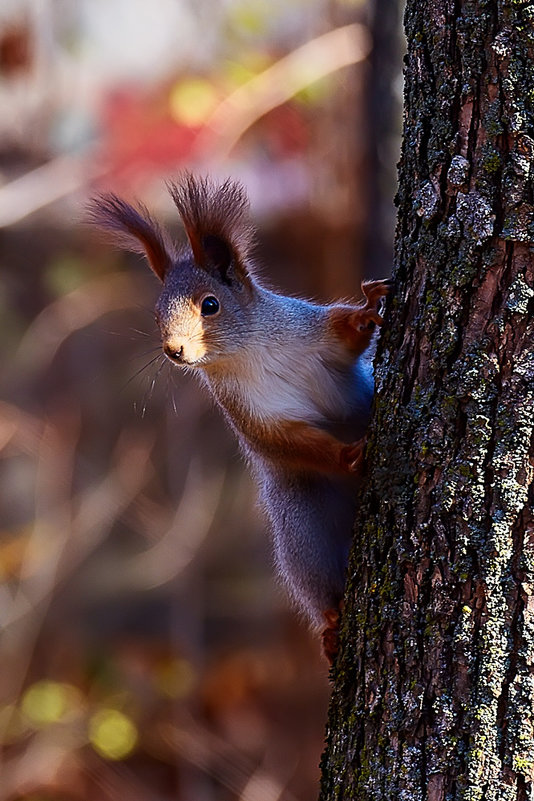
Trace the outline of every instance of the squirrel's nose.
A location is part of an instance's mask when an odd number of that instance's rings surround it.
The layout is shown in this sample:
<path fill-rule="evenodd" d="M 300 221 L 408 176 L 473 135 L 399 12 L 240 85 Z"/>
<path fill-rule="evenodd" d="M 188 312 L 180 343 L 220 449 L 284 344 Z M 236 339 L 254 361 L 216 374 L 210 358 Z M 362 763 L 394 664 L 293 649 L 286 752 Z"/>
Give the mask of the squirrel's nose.
<path fill-rule="evenodd" d="M 167 344 L 166 343 L 163 347 L 164 352 L 167 357 L 173 361 L 181 363 L 183 360 L 183 345 L 178 349 L 174 348 Z"/>

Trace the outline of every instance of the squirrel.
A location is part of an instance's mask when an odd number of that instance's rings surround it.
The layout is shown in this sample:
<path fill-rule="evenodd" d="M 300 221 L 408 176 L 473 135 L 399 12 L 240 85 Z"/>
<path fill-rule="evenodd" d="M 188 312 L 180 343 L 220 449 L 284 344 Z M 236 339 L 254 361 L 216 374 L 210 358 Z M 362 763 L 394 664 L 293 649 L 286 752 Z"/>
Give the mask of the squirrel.
<path fill-rule="evenodd" d="M 278 294 L 264 287 L 256 275 L 253 254 L 255 234 L 249 215 L 249 200 L 241 183 L 230 180 L 220 184 L 188 174 L 167 186 L 186 230 L 188 246 L 177 247 L 141 204 L 135 207 L 113 194 L 100 195 L 91 202 L 91 221 L 111 233 L 118 245 L 145 255 L 162 288 L 155 311 L 164 353 L 173 364 L 194 372 L 202 380 L 233 429 L 258 485 L 260 502 L 271 525 L 276 567 L 295 605 L 322 636 L 324 653 L 331 665 L 337 652 L 339 623 L 359 476 L 362 470 L 366 430 L 374 389 L 372 365 L 374 332 L 383 321 L 378 309 L 391 284 L 388 280 L 362 282 L 363 302 L 323 305 Z"/>

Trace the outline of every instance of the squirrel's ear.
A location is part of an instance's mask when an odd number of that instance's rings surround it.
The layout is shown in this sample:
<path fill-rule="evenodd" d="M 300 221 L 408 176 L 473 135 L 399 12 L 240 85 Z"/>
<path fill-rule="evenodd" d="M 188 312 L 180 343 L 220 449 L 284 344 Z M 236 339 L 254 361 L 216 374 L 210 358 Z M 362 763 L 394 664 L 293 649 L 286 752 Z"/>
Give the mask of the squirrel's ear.
<path fill-rule="evenodd" d="M 231 247 L 225 239 L 216 235 L 209 234 L 203 237 L 200 244 L 209 266 L 220 272 L 223 276 L 228 277 L 228 273 L 231 268 L 234 257 Z"/>
<path fill-rule="evenodd" d="M 245 190 L 239 183 L 228 180 L 220 185 L 213 184 L 209 179 L 195 177 L 188 173 L 178 183 L 169 183 L 168 188 L 182 220 L 191 246 L 195 263 L 209 272 L 215 272 L 224 283 L 231 285 L 236 281 L 242 284 L 250 285 L 249 265 L 254 239 L 254 232 L 248 216 L 249 205 Z"/>
<path fill-rule="evenodd" d="M 135 208 L 117 196 L 110 193 L 93 198 L 90 202 L 88 208 L 88 213 L 89 222 L 111 233 L 113 240 L 121 247 L 145 255 L 153 271 L 162 282 L 166 273 L 172 264 L 173 249 L 165 233 L 151 217 L 146 208 L 141 205 Z"/>

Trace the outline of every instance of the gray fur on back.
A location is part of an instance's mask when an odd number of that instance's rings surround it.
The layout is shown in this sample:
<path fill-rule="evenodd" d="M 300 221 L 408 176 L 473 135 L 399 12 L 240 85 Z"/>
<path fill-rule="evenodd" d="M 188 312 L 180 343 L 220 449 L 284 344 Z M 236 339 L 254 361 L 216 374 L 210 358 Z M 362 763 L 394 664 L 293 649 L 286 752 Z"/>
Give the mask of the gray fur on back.
<path fill-rule="evenodd" d="M 275 565 L 296 607 L 307 616 L 313 626 L 319 628 L 324 625 L 324 611 L 337 608 L 343 596 L 347 561 L 355 512 L 355 490 L 345 478 L 339 479 L 313 473 L 295 473 L 273 468 L 263 462 L 258 477 L 260 501 L 271 523 Z"/>

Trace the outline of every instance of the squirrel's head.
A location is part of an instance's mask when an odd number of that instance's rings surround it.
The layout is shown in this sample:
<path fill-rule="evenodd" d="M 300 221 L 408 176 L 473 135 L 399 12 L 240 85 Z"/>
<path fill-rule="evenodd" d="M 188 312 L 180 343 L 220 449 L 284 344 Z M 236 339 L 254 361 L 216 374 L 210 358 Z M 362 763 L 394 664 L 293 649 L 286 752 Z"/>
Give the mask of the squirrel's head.
<path fill-rule="evenodd" d="M 189 244 L 179 249 L 143 206 L 134 207 L 113 194 L 103 195 L 93 200 L 90 209 L 91 221 L 110 232 L 118 244 L 146 256 L 151 268 L 163 285 L 156 307 L 156 317 L 161 333 L 163 350 L 170 360 L 180 365 L 207 367 L 233 354 L 246 345 L 250 334 L 250 316 L 255 287 L 250 271 L 254 233 L 248 217 L 248 201 L 244 188 L 238 183 L 229 180 L 218 186 L 209 180 L 186 174 L 180 182 L 168 184 L 168 188 L 180 215 Z"/>

